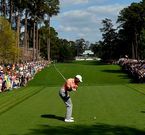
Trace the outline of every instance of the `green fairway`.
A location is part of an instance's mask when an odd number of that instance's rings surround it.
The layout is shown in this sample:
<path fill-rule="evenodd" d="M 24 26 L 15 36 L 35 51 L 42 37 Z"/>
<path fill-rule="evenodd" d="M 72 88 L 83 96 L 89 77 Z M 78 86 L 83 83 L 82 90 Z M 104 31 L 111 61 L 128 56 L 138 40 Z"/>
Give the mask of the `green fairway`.
<path fill-rule="evenodd" d="M 64 82 L 63 78 L 60 75 L 55 69 L 53 64 L 46 68 L 40 73 L 36 75 L 34 79 L 29 83 L 27 87 L 12 91 L 0 94 L 0 135 L 72 135 L 76 134 L 93 135 L 145 135 L 145 84 L 135 84 L 128 78 L 127 74 L 125 74 L 121 71 L 119 66 L 115 65 L 105 65 L 94 62 L 73 62 L 75 63 L 56 64 L 56 66 L 65 77 L 67 78 L 75 76 L 77 74 L 81 74 L 83 77 L 83 82 L 80 86 L 77 92 L 72 92 L 71 95 L 73 103 L 73 115 L 75 119 L 75 123 L 65 123 L 63 120 L 65 112 L 65 107 L 63 103 L 58 95 L 58 91 Z"/>

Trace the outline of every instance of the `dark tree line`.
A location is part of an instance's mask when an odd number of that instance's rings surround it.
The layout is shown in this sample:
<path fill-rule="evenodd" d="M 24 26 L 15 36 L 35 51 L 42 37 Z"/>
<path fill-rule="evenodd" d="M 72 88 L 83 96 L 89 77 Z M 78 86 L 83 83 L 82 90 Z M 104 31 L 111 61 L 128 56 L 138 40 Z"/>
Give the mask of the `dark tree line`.
<path fill-rule="evenodd" d="M 144 59 L 145 57 L 145 11 L 145 1 L 143 0 L 141 2 L 137 3 L 133 3 L 129 6 L 121 10 L 117 20 L 117 24 L 120 25 L 115 29 L 112 23 L 112 20 L 107 18 L 101 21 L 103 26 L 100 30 L 102 32 L 102 36 L 103 40 L 91 45 L 92 50 L 94 51 L 97 56 L 102 58 L 103 60 L 116 59 L 117 59 L 124 56 L 125 54 L 129 55 L 130 58 L 140 59 Z"/>

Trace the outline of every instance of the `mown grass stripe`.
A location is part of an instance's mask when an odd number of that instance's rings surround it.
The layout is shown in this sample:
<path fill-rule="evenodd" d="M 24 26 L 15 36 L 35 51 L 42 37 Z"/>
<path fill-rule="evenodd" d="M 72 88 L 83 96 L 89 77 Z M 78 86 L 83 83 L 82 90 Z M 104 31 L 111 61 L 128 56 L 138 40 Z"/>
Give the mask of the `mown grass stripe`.
<path fill-rule="evenodd" d="M 134 85 L 126 85 L 126 86 L 139 93 L 145 95 L 145 89 L 144 89 L 140 87 L 138 88 L 134 87 Z"/>
<path fill-rule="evenodd" d="M 20 94 L 16 93 L 16 95 L 14 92 L 12 96 L 11 94 L 11 97 L 8 97 L 4 99 L 6 100 L 3 99 L 1 102 L 0 109 L 4 106 L 8 104 L 10 103 L 8 102 L 12 103 L 11 102 L 16 100 L 22 97 L 23 96 L 24 96 L 30 94 L 34 92 L 32 91 L 25 91 L 25 93 L 25 94 L 24 94 L 24 92 L 22 93 L 19 93 Z M 33 89 L 35 90 L 39 89 L 37 88 L 38 89 Z M 23 94 L 24 95 L 21 95 Z M 7 100 L 8 99 L 10 100 Z"/>
<path fill-rule="evenodd" d="M 34 89 L 38 91 L 33 91 L 30 93 L 23 95 L 12 100 L 7 102 L 7 103 L 2 105 L 1 107 L 0 105 L 0 115 L 14 107 L 19 104 L 30 98 L 35 95 L 39 93 L 40 91 L 41 93 L 41 90 L 45 87 L 41 87 L 38 89 Z"/>
<path fill-rule="evenodd" d="M 40 87 L 31 87 L 24 89 L 20 89 L 17 91 L 10 91 L 6 93 L 7 95 L 0 97 L 0 101 L 1 105 L 0 106 L 8 100 L 11 100 L 11 98 L 16 98 L 17 96 L 31 92 L 34 88 L 38 88 L 37 89 Z"/>
<path fill-rule="evenodd" d="M 29 89 L 30 91 L 31 87 L 22 87 L 20 88 L 11 90 L 0 93 L 0 100 L 3 98 L 8 97 L 12 95 L 14 94 L 12 93 L 17 93 L 15 94 L 23 92 L 24 89 L 25 91 Z"/>

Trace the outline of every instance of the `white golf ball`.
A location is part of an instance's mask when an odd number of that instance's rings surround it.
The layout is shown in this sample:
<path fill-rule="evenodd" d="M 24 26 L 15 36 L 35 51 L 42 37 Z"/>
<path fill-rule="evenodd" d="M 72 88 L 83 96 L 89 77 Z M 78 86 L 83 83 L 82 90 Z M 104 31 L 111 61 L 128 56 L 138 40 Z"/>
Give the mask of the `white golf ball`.
<path fill-rule="evenodd" d="M 93 118 L 96 119 L 96 117 Z"/>

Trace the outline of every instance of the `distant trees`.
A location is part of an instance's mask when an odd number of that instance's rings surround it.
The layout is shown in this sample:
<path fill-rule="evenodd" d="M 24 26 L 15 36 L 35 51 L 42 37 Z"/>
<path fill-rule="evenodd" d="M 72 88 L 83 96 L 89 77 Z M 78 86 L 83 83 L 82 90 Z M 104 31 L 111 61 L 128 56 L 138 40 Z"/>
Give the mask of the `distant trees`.
<path fill-rule="evenodd" d="M 122 28 L 121 30 L 125 32 L 124 33 L 127 38 L 127 42 L 128 42 L 130 46 L 131 54 L 132 58 L 136 58 L 139 59 L 140 57 L 140 55 L 141 43 L 140 43 L 142 31 L 144 30 L 145 26 L 144 21 L 145 23 L 145 6 L 144 2 L 139 2 L 141 3 L 132 3 L 128 8 L 124 8 L 120 13 L 120 16 L 118 18 L 118 23 L 119 21 L 120 25 Z"/>
<path fill-rule="evenodd" d="M 51 41 L 51 45 L 50 47 L 52 48 L 49 48 L 53 51 L 49 52 L 52 54 L 50 56 L 52 59 L 55 58 L 55 57 L 58 53 L 58 42 L 57 44 L 58 40 L 58 34 L 55 30 L 54 28 L 50 27 L 50 32 L 48 26 L 49 25 L 46 25 L 42 27 L 39 29 L 39 35 L 40 33 L 39 37 L 41 46 L 40 47 L 40 53 L 41 57 L 46 58 L 48 58 L 48 55 L 47 50 L 48 52 L 47 48 L 48 50 L 47 46 L 48 39 L 49 37 Z"/>
<path fill-rule="evenodd" d="M 76 45 L 76 52 L 77 50 L 76 55 L 78 56 L 82 54 L 84 51 L 86 46 L 85 42 L 86 43 L 84 39 L 82 38 L 80 39 L 78 39 L 75 41 Z"/>
<path fill-rule="evenodd" d="M 142 2 L 137 3 L 133 3 L 129 6 L 121 10 L 117 20 L 117 22 L 119 25 L 117 29 L 114 29 L 114 27 L 111 20 L 107 18 L 103 20 L 102 21 L 103 28 L 100 29 L 101 33 L 102 31 L 102 36 L 103 40 L 98 42 L 94 44 L 92 44 L 91 48 L 93 49 L 98 56 L 105 60 L 110 59 L 119 59 L 117 58 L 122 57 L 126 54 L 128 54 L 130 58 L 140 59 L 144 59 L 145 57 L 144 52 L 145 54 L 145 37 L 144 39 L 145 33 L 145 0 L 140 1 Z M 98 51 L 101 51 L 101 53 L 98 53 Z"/>
<path fill-rule="evenodd" d="M 75 42 L 66 40 L 67 39 L 61 39 L 58 37 L 58 33 L 56 32 L 54 28 L 50 27 L 50 36 L 51 44 L 50 48 L 51 52 L 50 51 L 50 56 L 52 60 L 56 60 L 62 62 L 69 61 L 74 59 L 76 53 Z M 41 57 L 45 58 L 49 57 L 46 55 L 48 55 L 47 50 L 47 39 L 49 35 L 49 33 L 48 26 L 43 26 L 39 31 L 40 35 L 40 39 L 41 45 L 40 47 Z"/>
<path fill-rule="evenodd" d="M 92 43 L 91 42 L 90 49 L 94 52 L 95 56 L 102 58 L 103 58 L 103 54 L 105 57 L 105 51 L 104 46 L 102 41 L 98 41 L 100 42 Z"/>
<path fill-rule="evenodd" d="M 105 59 L 113 59 L 114 57 L 114 56 L 116 49 L 116 44 L 117 36 L 116 29 L 113 28 L 113 25 L 111 20 L 106 18 L 107 19 L 102 20 L 103 28 L 100 28 L 101 33 L 102 31 L 103 42 L 102 40 L 103 47 L 104 49 L 102 49 L 103 53 L 102 51 L 102 58 Z M 105 51 L 103 50 L 105 49 Z"/>

